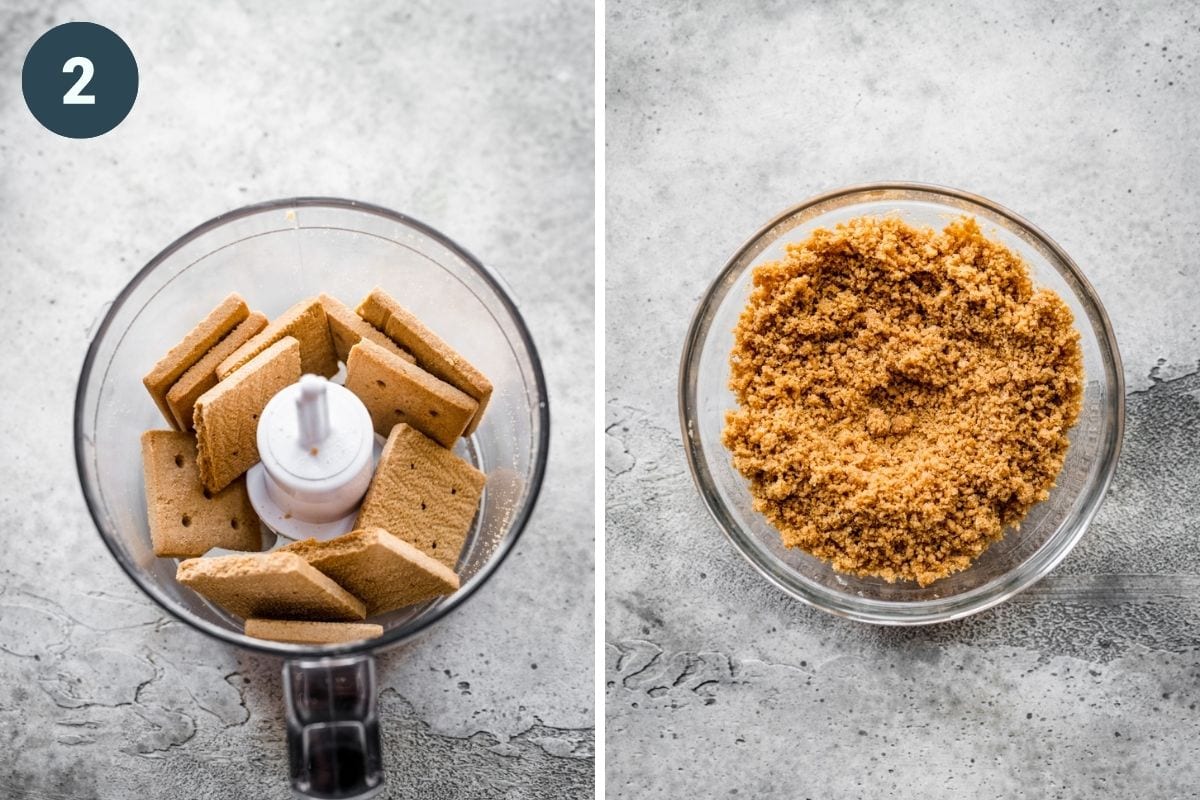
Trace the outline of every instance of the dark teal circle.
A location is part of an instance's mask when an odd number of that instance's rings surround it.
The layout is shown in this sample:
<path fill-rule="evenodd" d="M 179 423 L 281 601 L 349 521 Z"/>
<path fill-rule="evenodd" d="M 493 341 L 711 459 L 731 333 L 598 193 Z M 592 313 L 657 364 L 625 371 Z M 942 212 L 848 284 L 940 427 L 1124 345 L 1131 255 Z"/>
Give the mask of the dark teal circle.
<path fill-rule="evenodd" d="M 22 73 L 22 88 L 25 100 L 34 117 L 46 128 L 61 136 L 80 139 L 96 137 L 113 129 L 124 119 L 132 108 L 138 92 L 138 68 L 131 50 L 119 36 L 107 28 L 91 22 L 69 22 L 49 30 L 34 43 L 26 57 Z M 64 98 L 81 78 L 81 69 L 77 67 L 70 72 L 62 71 L 68 61 L 76 57 L 89 59 L 93 70 L 91 78 L 78 94 L 95 97 L 92 104 L 64 103 Z"/>

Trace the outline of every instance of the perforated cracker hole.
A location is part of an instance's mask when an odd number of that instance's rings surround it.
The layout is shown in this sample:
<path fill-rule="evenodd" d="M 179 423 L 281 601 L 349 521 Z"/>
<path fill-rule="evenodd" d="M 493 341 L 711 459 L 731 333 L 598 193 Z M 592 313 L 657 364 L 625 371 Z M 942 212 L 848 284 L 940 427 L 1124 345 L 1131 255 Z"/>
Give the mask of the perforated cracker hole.
<path fill-rule="evenodd" d="M 176 454 L 174 460 L 176 466 L 182 469 L 184 462 L 183 458 L 181 454 Z"/>
<path fill-rule="evenodd" d="M 430 416 L 436 418 L 438 415 L 438 411 L 432 408 L 429 412 Z"/>
<path fill-rule="evenodd" d="M 380 380 L 376 380 L 376 383 L 379 388 L 386 388 L 386 384 L 384 381 Z"/>
<path fill-rule="evenodd" d="M 203 488 L 203 495 L 205 499 L 212 499 L 213 495 L 211 491 L 207 488 Z"/>
<path fill-rule="evenodd" d="M 230 523 L 230 527 L 235 530 L 239 529 L 240 524 L 238 519 L 236 518 L 231 518 Z"/>
<path fill-rule="evenodd" d="M 431 544 L 431 549 L 436 549 L 437 547 L 437 542 L 435 541 L 434 540 Z"/>
<path fill-rule="evenodd" d="M 452 488 L 451 490 L 451 494 L 454 495 L 458 494 L 457 493 L 457 488 Z"/>
<path fill-rule="evenodd" d="M 421 510 L 426 510 L 426 506 L 425 502 L 421 502 L 420 505 Z"/>
<path fill-rule="evenodd" d="M 186 514 L 182 516 L 181 523 L 183 527 L 189 527 L 191 523 L 191 517 Z"/>

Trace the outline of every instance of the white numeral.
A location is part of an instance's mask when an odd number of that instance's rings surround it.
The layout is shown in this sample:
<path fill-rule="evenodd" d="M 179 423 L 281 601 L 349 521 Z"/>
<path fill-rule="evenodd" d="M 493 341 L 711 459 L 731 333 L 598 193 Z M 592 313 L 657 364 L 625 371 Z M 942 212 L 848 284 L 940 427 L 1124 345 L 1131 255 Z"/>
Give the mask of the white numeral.
<path fill-rule="evenodd" d="M 93 76 L 94 72 L 93 62 L 84 57 L 77 56 L 69 59 L 63 66 L 62 71 L 69 74 L 77 69 L 81 72 L 78 79 L 63 98 L 63 104 L 95 104 L 95 95 L 83 95 L 79 93 L 87 87 Z"/>

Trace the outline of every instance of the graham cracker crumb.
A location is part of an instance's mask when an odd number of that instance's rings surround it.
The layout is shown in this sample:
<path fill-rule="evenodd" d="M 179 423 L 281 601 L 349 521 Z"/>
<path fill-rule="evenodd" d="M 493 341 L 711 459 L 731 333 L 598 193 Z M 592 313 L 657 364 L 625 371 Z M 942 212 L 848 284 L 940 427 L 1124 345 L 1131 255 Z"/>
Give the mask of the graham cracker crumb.
<path fill-rule="evenodd" d="M 801 548 L 846 573 L 928 584 L 966 567 L 1048 495 L 1062 467 L 1068 444 L 1067 432 L 1079 416 L 1083 385 L 1082 352 L 1070 309 L 1054 291 L 1032 286 L 1026 263 L 1000 243 L 985 238 L 974 218 L 958 217 L 941 232 L 912 226 L 897 218 L 861 218 L 814 232 L 805 242 L 788 244 L 785 259 L 755 268 L 752 294 L 735 330 L 730 384 L 739 408 L 728 413 L 723 438 L 738 471 L 750 481 L 755 507 L 779 529 L 785 546 Z"/>

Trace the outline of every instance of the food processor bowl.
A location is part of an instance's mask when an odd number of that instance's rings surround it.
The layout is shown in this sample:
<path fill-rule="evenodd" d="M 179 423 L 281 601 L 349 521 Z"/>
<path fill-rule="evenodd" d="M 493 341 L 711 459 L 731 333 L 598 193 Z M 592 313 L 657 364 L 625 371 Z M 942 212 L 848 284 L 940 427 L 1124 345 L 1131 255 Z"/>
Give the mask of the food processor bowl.
<path fill-rule="evenodd" d="M 547 458 L 549 418 L 545 380 L 530 333 L 502 281 L 450 238 L 403 214 L 359 202 L 327 198 L 293 198 L 244 207 L 208 221 L 176 240 L 139 271 L 105 312 L 87 354 L 78 385 L 74 418 L 77 467 L 86 503 L 105 544 L 134 582 L 166 611 L 202 633 L 228 644 L 289 659 L 285 673 L 294 788 L 306 797 L 366 797 L 381 788 L 377 727 L 366 719 L 374 714 L 374 681 L 370 653 L 408 640 L 462 605 L 498 568 L 528 521 L 540 489 Z M 146 429 L 168 427 L 140 381 L 164 352 L 232 291 L 240 293 L 252 307 L 273 318 L 301 299 L 326 292 L 352 307 L 376 285 L 388 291 L 491 379 L 495 390 L 481 426 L 455 450 L 488 475 L 480 506 L 457 566 L 462 588 L 451 595 L 374 618 L 385 630 L 379 639 L 315 647 L 245 637 L 240 621 L 174 580 L 178 561 L 154 556 L 148 527 L 139 438 Z M 349 766 L 336 768 L 343 756 Z"/>

